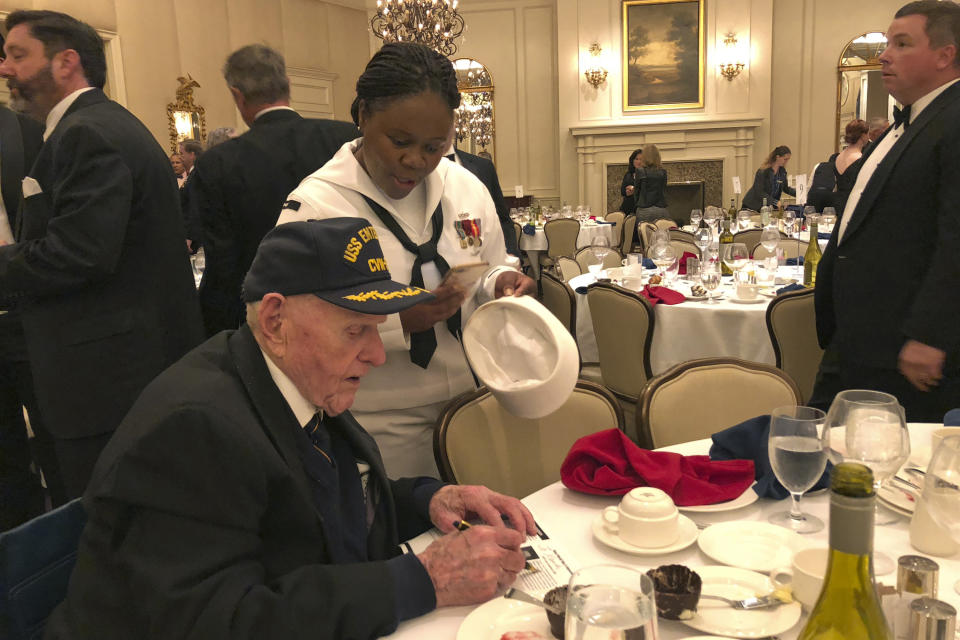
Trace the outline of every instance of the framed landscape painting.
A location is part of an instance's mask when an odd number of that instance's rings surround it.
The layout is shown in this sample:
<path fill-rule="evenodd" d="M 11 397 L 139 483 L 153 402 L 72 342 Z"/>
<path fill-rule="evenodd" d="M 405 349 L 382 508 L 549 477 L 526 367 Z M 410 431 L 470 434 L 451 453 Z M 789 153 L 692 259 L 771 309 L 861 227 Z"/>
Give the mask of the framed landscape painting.
<path fill-rule="evenodd" d="M 704 25 L 704 0 L 623 0 L 623 91 L 624 111 L 632 111 L 703 107 Z"/>

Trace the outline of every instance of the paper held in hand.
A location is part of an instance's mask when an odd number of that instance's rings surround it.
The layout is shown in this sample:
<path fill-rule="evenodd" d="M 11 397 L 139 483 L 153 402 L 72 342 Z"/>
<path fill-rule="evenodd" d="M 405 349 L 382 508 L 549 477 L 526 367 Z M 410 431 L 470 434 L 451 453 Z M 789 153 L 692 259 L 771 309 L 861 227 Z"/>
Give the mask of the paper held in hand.
<path fill-rule="evenodd" d="M 489 269 L 489 263 L 485 261 L 469 263 L 453 266 L 449 270 L 444 276 L 441 282 L 441 286 L 451 283 L 460 288 L 468 291 L 477 284 L 482 277 Z"/>

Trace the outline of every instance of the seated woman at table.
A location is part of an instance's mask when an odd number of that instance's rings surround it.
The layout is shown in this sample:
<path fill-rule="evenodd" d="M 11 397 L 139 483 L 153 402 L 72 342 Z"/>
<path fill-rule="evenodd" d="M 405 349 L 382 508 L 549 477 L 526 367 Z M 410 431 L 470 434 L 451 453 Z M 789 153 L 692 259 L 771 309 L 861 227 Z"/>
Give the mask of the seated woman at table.
<path fill-rule="evenodd" d="M 380 327 L 387 362 L 368 374 L 369 381 L 357 394 L 352 414 L 378 442 L 389 477 L 438 476 L 433 454 L 433 426 L 444 406 L 456 396 L 476 386 L 459 340 L 461 328 L 477 305 L 504 295 L 522 295 L 536 291 L 536 282 L 509 266 L 503 235 L 495 207 L 486 187 L 470 171 L 443 157 L 460 97 L 453 67 L 447 58 L 418 43 L 389 43 L 375 53 L 358 80 L 351 114 L 362 136 L 344 145 L 326 165 L 305 179 L 289 196 L 277 224 L 306 219 L 352 216 L 365 218 L 376 230 L 392 279 L 430 289 L 437 298 L 390 316 Z M 484 261 L 490 265 L 476 286 L 465 292 L 455 280 L 441 280 L 449 266 Z"/>
<path fill-rule="evenodd" d="M 842 214 L 844 207 L 857 178 L 862 162 L 863 149 L 868 140 L 869 125 L 862 119 L 854 119 L 846 125 L 844 139 L 847 146 L 841 151 L 830 156 L 827 162 L 820 164 L 815 172 L 806 204 L 814 206 L 819 213 L 826 207 L 833 207 L 835 211 Z"/>
<path fill-rule="evenodd" d="M 619 210 L 626 215 L 634 214 L 636 207 L 636 183 L 635 176 L 636 172 L 641 166 L 642 157 L 641 159 L 642 149 L 636 149 L 631 154 L 628 161 L 628 168 L 622 180 L 621 189 L 621 193 L 624 197 Z"/>
<path fill-rule="evenodd" d="M 755 174 L 755 179 L 753 185 L 744 196 L 742 204 L 744 208 L 759 211 L 763 204 L 763 199 L 766 198 L 769 206 L 776 207 L 783 191 L 792 196 L 796 195 L 795 190 L 787 185 L 787 175 L 785 167 L 791 156 L 791 150 L 786 146 L 778 146 L 770 154 Z"/>
<path fill-rule="evenodd" d="M 667 173 L 662 167 L 659 149 L 653 144 L 647 144 L 642 147 L 642 159 L 641 166 L 636 172 L 636 213 L 638 222 L 655 222 L 659 219 L 672 219 L 667 208 L 667 203 L 665 197 L 665 190 L 667 182 Z"/>

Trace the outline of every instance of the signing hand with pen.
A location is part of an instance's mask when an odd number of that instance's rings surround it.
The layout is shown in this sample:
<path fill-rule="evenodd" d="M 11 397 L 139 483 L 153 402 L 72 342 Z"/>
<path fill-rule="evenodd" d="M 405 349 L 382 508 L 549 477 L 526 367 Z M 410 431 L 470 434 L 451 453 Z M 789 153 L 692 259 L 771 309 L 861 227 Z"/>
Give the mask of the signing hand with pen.
<path fill-rule="evenodd" d="M 536 535 L 536 526 L 532 514 L 518 499 L 495 492 L 483 486 L 471 485 L 448 485 L 436 492 L 430 502 L 429 511 L 431 522 L 444 533 L 455 531 L 455 522 L 479 517 L 485 523 L 496 528 L 507 528 L 503 516 L 507 518 L 511 527 L 527 535 Z"/>

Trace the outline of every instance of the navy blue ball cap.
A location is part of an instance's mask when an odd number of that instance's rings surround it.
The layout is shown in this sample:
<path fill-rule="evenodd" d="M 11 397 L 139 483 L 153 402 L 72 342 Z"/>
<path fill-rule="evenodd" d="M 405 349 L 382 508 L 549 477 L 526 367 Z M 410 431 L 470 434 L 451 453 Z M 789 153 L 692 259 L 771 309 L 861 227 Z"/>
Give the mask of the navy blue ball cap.
<path fill-rule="evenodd" d="M 359 312 L 378 315 L 395 313 L 425 301 L 433 300 L 434 296 L 426 290 L 392 280 L 374 228 L 364 218 L 340 217 L 330 219 L 293 222 L 279 225 L 265 234 L 243 283 L 242 298 L 244 302 L 260 301 L 267 293 L 279 293 L 286 296 L 312 294 L 335 305 Z"/>

